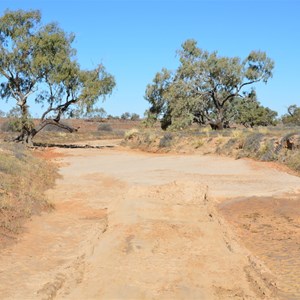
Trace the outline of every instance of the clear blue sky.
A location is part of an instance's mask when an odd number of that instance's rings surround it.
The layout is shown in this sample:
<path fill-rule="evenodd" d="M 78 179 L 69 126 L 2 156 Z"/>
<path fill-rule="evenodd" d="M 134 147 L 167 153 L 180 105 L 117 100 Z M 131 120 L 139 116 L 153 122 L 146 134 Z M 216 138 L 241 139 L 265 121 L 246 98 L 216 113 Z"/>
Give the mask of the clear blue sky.
<path fill-rule="evenodd" d="M 300 1 L 280 0 L 240 1 L 215 0 L 211 1 L 167 0 L 138 1 L 116 0 L 107 1 L 95 0 L 62 0 L 58 1 L 42 0 L 30 1 L 18 0 L 0 0 L 1 15 L 7 9 L 40 9 L 44 23 L 55 21 L 66 31 L 75 33 L 76 39 L 73 46 L 77 49 L 77 58 L 83 68 L 93 68 L 99 63 L 103 63 L 109 72 L 116 77 L 117 87 L 110 98 L 102 105 L 109 114 L 120 115 L 125 111 L 143 114 L 148 104 L 143 98 L 146 86 L 161 68 L 176 69 L 178 62 L 176 51 L 187 38 L 197 39 L 199 47 L 210 51 L 217 50 L 220 55 L 246 57 L 251 50 L 263 50 L 275 61 L 274 75 L 267 85 L 261 83 L 255 86 L 260 102 L 281 114 L 285 113 L 288 105 L 293 104 L 300 105 Z"/>

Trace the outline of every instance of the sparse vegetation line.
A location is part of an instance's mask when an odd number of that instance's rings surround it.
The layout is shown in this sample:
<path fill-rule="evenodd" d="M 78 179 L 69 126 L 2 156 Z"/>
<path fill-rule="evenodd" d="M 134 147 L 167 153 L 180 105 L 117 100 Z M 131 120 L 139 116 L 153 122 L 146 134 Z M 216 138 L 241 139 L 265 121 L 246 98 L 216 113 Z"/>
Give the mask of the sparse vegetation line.
<path fill-rule="evenodd" d="M 183 153 L 198 152 L 202 154 L 216 154 L 225 155 L 237 158 L 247 157 L 262 161 L 271 161 L 278 162 L 289 167 L 292 170 L 296 170 L 300 175 L 300 137 L 299 128 L 295 127 L 291 129 L 281 128 L 268 128 L 248 129 L 226 130 L 216 132 L 207 127 L 199 131 L 179 131 L 179 132 L 155 130 L 151 129 L 143 130 L 133 130 L 128 132 L 125 136 L 124 145 L 150 152 L 176 152 Z"/>

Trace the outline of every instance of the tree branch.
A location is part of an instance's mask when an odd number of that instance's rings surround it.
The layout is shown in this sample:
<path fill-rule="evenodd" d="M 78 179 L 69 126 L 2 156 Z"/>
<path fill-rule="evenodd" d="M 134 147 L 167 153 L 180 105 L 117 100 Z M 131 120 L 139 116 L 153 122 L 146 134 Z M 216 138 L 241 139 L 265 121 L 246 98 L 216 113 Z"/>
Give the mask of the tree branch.
<path fill-rule="evenodd" d="M 240 92 L 241 90 L 244 86 L 252 84 L 260 81 L 261 79 L 262 78 L 255 80 L 244 83 L 238 88 L 237 92 Z"/>
<path fill-rule="evenodd" d="M 71 133 L 73 132 L 77 132 L 79 128 L 75 128 L 66 124 L 63 124 L 51 119 L 47 119 L 42 122 L 34 129 L 32 133 L 33 137 L 38 133 L 44 128 L 49 125 L 53 125 L 67 130 Z"/>
<path fill-rule="evenodd" d="M 211 92 L 212 99 L 215 105 L 218 110 L 222 107 L 223 103 L 221 106 L 216 96 L 215 95 L 215 91 L 214 90 L 212 91 Z"/>
<path fill-rule="evenodd" d="M 224 106 L 224 105 L 228 100 L 237 96 L 238 95 L 239 95 L 237 91 L 236 93 L 228 95 L 222 102 L 222 106 Z"/>

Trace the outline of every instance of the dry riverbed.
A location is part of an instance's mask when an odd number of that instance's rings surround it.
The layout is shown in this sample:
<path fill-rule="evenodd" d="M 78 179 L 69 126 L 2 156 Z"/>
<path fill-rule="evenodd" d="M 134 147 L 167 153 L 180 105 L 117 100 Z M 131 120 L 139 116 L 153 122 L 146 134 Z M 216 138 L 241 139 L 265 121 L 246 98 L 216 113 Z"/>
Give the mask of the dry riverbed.
<path fill-rule="evenodd" d="M 2 250 L 0 260 L 0 299 L 278 299 L 300 299 L 299 264 L 300 227 L 299 212 L 300 178 L 276 169 L 268 164 L 217 156 L 149 154 L 117 148 L 107 149 L 56 149 L 62 178 L 57 181 L 56 187 L 48 192 L 48 196 L 56 207 L 54 212 L 33 218 L 19 242 Z"/>

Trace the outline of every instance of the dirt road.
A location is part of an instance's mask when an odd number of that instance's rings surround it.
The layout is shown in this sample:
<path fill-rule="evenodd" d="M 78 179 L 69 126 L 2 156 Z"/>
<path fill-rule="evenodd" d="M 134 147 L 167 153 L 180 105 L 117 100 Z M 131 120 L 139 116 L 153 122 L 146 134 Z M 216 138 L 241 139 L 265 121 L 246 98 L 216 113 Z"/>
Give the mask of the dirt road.
<path fill-rule="evenodd" d="M 299 204 L 300 178 L 275 169 L 266 164 L 215 156 L 146 154 L 117 148 L 100 150 L 86 149 L 54 150 L 63 154 L 60 172 L 62 176 L 55 188 L 47 194 L 56 207 L 56 211 L 33 219 L 18 243 L 2 251 L 0 261 L 0 299 L 277 299 L 300 299 L 299 269 L 300 221 L 296 208 Z M 273 258 L 280 253 L 290 250 L 281 247 L 282 243 L 293 250 L 289 259 Z M 272 227 L 276 222 L 278 229 L 270 248 L 264 235 L 267 231 L 268 238 L 273 235 Z M 291 237 L 290 245 L 278 238 L 279 233 L 283 237 Z M 271 213 L 269 207 L 282 208 Z M 250 201 L 256 201 L 254 208 L 250 205 Z M 264 221 L 265 212 L 268 212 L 268 218 Z M 288 210 L 283 204 L 288 200 Z M 279 250 L 274 254 L 271 250 L 275 248 Z M 282 226 L 287 231 L 280 232 Z"/>

